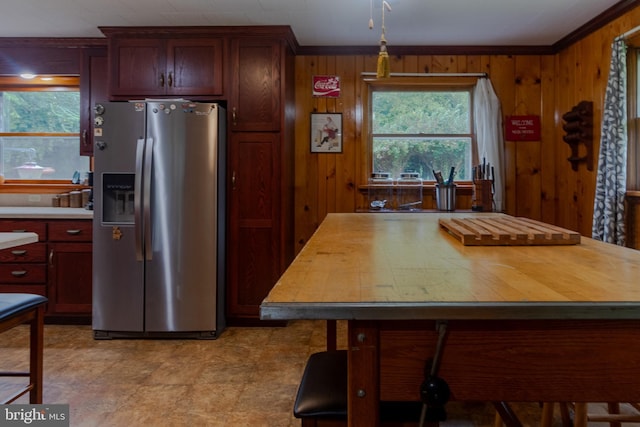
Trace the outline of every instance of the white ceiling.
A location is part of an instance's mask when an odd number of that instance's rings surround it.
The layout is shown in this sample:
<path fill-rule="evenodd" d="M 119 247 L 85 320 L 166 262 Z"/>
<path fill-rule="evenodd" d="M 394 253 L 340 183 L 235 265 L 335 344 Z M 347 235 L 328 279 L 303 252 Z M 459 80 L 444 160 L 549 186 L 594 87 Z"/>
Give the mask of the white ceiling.
<path fill-rule="evenodd" d="M 0 37 L 102 37 L 99 26 L 184 26 L 253 25 L 290 25 L 301 46 L 364 46 L 378 44 L 381 32 L 382 0 L 361 0 L 0 0 Z M 550 46 L 620 1 L 618 0 L 386 0 L 393 10 L 385 13 L 386 38 L 390 45 L 472 46 L 529 45 Z M 369 30 L 370 11 L 373 7 L 374 30 Z"/>

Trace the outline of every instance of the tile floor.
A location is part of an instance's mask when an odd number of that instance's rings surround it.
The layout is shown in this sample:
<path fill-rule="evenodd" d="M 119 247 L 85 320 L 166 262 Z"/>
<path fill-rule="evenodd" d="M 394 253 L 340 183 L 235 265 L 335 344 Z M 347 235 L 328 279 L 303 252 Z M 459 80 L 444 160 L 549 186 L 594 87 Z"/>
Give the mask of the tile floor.
<path fill-rule="evenodd" d="M 293 399 L 308 355 L 325 347 L 324 321 L 295 321 L 285 327 L 269 328 L 229 328 L 216 340 L 93 340 L 91 326 L 45 325 L 44 380 L 44 403 L 65 403 L 70 405 L 71 426 L 91 427 L 96 426 L 164 426 L 287 427 L 301 425 L 292 415 Z M 28 329 L 22 326 L 0 335 L 0 370 L 27 369 Z M 444 427 L 493 426 L 494 414 L 491 406 L 483 403 L 450 403 L 448 405 L 449 418 Z M 533 403 L 514 406 L 525 426 L 537 425 L 540 408 Z M 4 383 L 0 387 L 0 398 L 12 388 L 16 384 Z M 344 342 L 346 333 L 344 325 L 339 325 L 339 341 Z M 29 403 L 25 395 L 16 403 Z"/>

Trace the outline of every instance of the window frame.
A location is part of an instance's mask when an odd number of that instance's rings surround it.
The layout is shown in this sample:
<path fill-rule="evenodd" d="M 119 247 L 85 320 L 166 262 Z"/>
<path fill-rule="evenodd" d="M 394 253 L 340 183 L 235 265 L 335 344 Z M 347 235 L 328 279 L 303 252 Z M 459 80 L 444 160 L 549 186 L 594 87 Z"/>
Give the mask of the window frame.
<path fill-rule="evenodd" d="M 372 94 L 376 91 L 427 91 L 432 90 L 442 91 L 453 90 L 457 91 L 468 90 L 470 95 L 470 106 L 471 154 L 472 164 L 476 164 L 478 160 L 477 147 L 477 137 L 475 131 L 475 120 L 473 108 L 474 102 L 474 91 L 478 77 L 474 76 L 457 76 L 453 77 L 441 76 L 426 76 L 401 76 L 382 79 L 373 79 L 364 78 L 363 80 L 366 85 L 364 104 L 365 108 L 363 116 L 363 137 L 363 158 L 361 182 L 367 183 L 370 175 L 373 171 L 373 142 L 372 119 Z M 435 180 L 428 180 L 423 182 L 423 186 L 435 186 Z M 471 185 L 471 180 L 457 180 L 456 184 Z M 448 136 L 443 134 L 434 137 L 443 137 Z M 425 133 L 425 137 L 434 136 Z"/>
<path fill-rule="evenodd" d="M 640 190 L 640 106 L 638 105 L 640 102 L 640 85 L 638 81 L 640 78 L 640 48 L 637 42 L 635 44 L 629 43 L 627 62 L 627 120 L 628 141 L 627 154 L 627 191 L 636 191 Z M 637 37 L 635 41 L 640 41 Z"/>
<path fill-rule="evenodd" d="M 44 81 L 40 79 L 26 80 L 18 76 L 0 76 L 0 91 L 21 91 L 25 92 L 56 91 L 77 91 L 81 93 L 80 78 L 78 75 L 60 75 L 56 76 L 48 76 L 51 80 Z M 7 179 L 0 187 L 0 193 L 49 193 L 53 194 L 81 188 L 89 188 L 84 185 L 72 184 L 69 180 L 59 179 L 41 179 L 37 180 L 17 179 Z M 25 133 L 5 132 L 0 132 L 0 136 L 12 137 L 13 136 L 32 136 L 36 137 L 49 136 L 60 136 L 69 137 L 80 138 L 80 132 L 68 133 L 30 132 Z M 93 170 L 93 159 L 90 157 L 90 170 Z"/>

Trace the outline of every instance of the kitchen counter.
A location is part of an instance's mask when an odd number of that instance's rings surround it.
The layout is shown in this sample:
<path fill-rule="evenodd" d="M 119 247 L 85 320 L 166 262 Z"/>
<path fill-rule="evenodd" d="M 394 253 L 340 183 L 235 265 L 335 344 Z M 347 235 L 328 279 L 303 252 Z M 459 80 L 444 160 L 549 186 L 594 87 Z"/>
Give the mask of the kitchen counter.
<path fill-rule="evenodd" d="M 4 232 L 0 232 L 0 249 L 5 249 L 32 243 L 38 242 L 38 235 L 35 233 L 29 233 L 31 232 L 24 233 Z"/>
<path fill-rule="evenodd" d="M 48 207 L 10 207 L 0 206 L 0 218 L 10 218 L 14 219 L 18 218 L 29 219 L 93 219 L 93 211 L 82 208 L 70 208 Z"/>

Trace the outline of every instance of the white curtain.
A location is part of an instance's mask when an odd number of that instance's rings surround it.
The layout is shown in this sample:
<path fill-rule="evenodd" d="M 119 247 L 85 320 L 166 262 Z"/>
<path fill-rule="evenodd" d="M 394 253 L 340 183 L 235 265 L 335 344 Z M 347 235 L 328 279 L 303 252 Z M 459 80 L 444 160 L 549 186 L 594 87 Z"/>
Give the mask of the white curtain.
<path fill-rule="evenodd" d="M 622 38 L 616 38 L 612 45 L 612 52 L 608 83 L 606 90 L 604 103 L 595 197 L 592 230 L 592 237 L 595 239 L 624 246 L 625 242 L 624 205 L 626 189 L 627 145 L 627 97 L 626 43 Z"/>
<path fill-rule="evenodd" d="M 503 211 L 505 171 L 504 170 L 504 150 L 502 126 L 502 116 L 499 101 L 488 78 L 480 78 L 477 83 L 474 94 L 474 105 L 475 127 L 479 160 L 484 159 L 494 167 L 494 196 L 495 210 L 499 212 Z"/>

